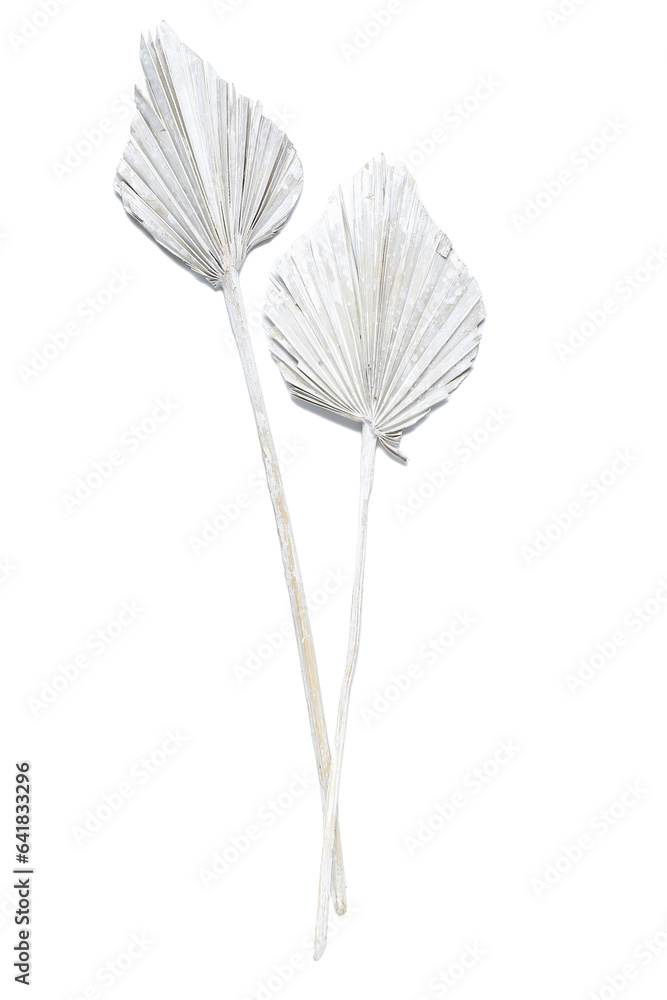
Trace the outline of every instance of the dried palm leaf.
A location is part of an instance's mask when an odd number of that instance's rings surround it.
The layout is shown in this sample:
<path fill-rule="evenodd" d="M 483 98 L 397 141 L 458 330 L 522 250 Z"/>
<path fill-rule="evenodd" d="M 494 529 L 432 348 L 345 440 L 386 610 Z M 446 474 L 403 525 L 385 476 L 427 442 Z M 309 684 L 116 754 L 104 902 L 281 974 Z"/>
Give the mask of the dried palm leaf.
<path fill-rule="evenodd" d="M 253 409 L 279 537 L 306 695 L 323 805 L 327 799 L 330 753 L 306 599 L 275 446 L 272 437 L 249 333 L 238 275 L 249 251 L 281 230 L 299 197 L 302 185 L 302 165 L 288 137 L 262 113 L 261 105 L 240 95 L 194 52 L 182 43 L 164 21 L 153 36 L 141 40 L 140 54 L 148 94 L 135 90 L 136 113 L 131 126 L 131 137 L 118 168 L 115 186 L 125 209 L 160 244 L 223 292 Z M 336 828 L 335 864 L 331 872 L 337 912 L 345 912 L 344 877 L 339 835 Z"/>
<path fill-rule="evenodd" d="M 406 168 L 388 166 L 383 157 L 364 167 L 348 185 L 332 194 L 323 218 L 275 264 L 265 308 L 270 324 L 272 352 L 293 396 L 361 424 L 361 481 L 357 546 L 348 648 L 340 700 L 326 809 L 315 937 L 315 959 L 320 958 L 326 946 L 329 884 L 343 752 L 352 683 L 358 657 L 369 500 L 372 487 L 377 439 L 391 453 L 405 460 L 399 446 L 403 431 L 424 417 L 435 404 L 445 401 L 470 372 L 481 336 L 478 328 L 485 316 L 479 287 L 420 202 L 413 179 Z"/>

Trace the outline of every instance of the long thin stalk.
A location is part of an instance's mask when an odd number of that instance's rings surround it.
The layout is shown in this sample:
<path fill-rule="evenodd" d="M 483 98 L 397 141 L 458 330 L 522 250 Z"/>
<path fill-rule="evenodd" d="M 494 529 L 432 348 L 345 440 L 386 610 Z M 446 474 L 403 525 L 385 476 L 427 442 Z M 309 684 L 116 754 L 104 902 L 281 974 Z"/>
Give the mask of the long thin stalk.
<path fill-rule="evenodd" d="M 237 271 L 231 270 L 221 282 L 231 326 L 240 357 L 246 382 L 252 405 L 270 494 L 279 536 L 281 552 L 297 642 L 321 793 L 323 810 L 327 800 L 331 758 L 321 690 L 304 587 L 299 566 L 295 542 L 276 451 L 270 428 L 251 341 Z M 329 860 L 329 874 L 337 913 L 342 915 L 346 909 L 344 870 L 337 816 L 335 822 L 335 850 Z"/>
<path fill-rule="evenodd" d="M 357 543 L 348 646 L 344 676 L 340 696 L 333 757 L 331 765 L 324 823 L 324 835 L 321 862 L 314 946 L 314 957 L 317 961 L 322 955 L 326 947 L 327 935 L 330 873 L 335 844 L 335 840 L 342 761 L 350 700 L 351 689 L 358 658 L 361 622 L 363 583 L 366 551 L 368 509 L 374 474 L 377 439 L 369 424 L 364 422 L 362 426 L 361 460 L 360 465 L 360 493 Z"/>

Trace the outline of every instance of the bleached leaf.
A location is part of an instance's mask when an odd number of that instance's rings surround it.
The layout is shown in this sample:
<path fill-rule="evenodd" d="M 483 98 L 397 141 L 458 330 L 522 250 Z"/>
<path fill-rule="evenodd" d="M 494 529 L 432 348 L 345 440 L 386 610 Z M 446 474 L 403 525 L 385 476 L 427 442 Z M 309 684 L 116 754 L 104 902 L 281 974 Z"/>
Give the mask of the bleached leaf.
<path fill-rule="evenodd" d="M 261 105 L 237 94 L 234 87 L 218 76 L 213 68 L 179 40 L 164 21 L 154 35 L 141 42 L 141 59 L 146 81 L 147 97 L 138 88 L 135 93 L 137 112 L 131 124 L 131 138 L 118 169 L 115 185 L 127 212 L 141 223 L 158 242 L 215 285 L 232 269 L 239 269 L 250 249 L 279 232 L 299 197 L 303 174 L 301 163 L 289 138 L 269 119 L 263 115 Z"/>
<path fill-rule="evenodd" d="M 383 156 L 369 164 L 330 197 L 324 216 L 275 263 L 265 309 L 270 322 L 271 350 L 293 395 L 350 419 L 368 423 L 386 449 L 404 459 L 398 448 L 403 430 L 425 416 L 433 405 L 446 399 L 471 370 L 481 336 L 478 328 L 485 316 L 479 286 L 420 202 L 413 177 L 404 166 L 388 166 Z"/>

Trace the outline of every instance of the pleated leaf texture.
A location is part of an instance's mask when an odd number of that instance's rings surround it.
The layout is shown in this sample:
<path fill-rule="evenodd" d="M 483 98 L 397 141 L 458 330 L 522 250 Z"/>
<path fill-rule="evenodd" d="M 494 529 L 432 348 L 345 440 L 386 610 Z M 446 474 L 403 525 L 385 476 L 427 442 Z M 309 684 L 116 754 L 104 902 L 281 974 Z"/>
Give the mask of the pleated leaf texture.
<path fill-rule="evenodd" d="M 355 421 L 367 421 L 385 448 L 405 461 L 399 446 L 403 431 L 426 415 L 432 406 L 446 399 L 470 372 L 481 337 L 478 327 L 485 317 L 479 286 L 420 202 L 414 180 L 405 166 L 389 166 L 383 157 L 367 165 L 330 197 L 324 216 L 275 263 L 266 302 L 272 353 L 293 395 Z"/>
<path fill-rule="evenodd" d="M 234 87 L 219 77 L 213 68 L 179 40 L 164 21 L 152 36 L 141 40 L 140 54 L 148 96 L 135 89 L 136 114 L 131 124 L 131 137 L 117 171 L 115 187 L 127 212 L 143 225 L 155 240 L 216 286 L 225 273 L 240 268 L 249 250 L 280 231 L 300 195 L 303 179 L 302 165 L 288 137 L 269 119 L 263 115 L 261 105 L 237 94 Z"/>

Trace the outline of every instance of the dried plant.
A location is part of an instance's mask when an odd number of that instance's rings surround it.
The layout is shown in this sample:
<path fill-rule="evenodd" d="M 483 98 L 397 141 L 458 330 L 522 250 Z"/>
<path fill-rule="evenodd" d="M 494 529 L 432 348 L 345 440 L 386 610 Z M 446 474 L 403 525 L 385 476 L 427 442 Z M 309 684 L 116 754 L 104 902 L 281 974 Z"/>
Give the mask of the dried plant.
<path fill-rule="evenodd" d="M 272 351 L 293 396 L 361 424 L 361 480 L 356 559 L 348 647 L 340 699 L 325 816 L 315 935 L 315 959 L 320 958 L 326 946 L 329 888 L 342 759 L 352 682 L 358 658 L 369 501 L 372 487 L 377 439 L 394 455 L 406 460 L 398 447 L 404 430 L 424 417 L 435 404 L 445 401 L 470 372 L 481 336 L 478 327 L 485 316 L 479 288 L 419 200 L 413 179 L 405 168 L 388 166 L 384 157 L 365 166 L 345 188 L 339 188 L 330 198 L 324 217 L 275 264 L 265 308 L 270 324 Z"/>
<path fill-rule="evenodd" d="M 148 94 L 135 90 L 136 113 L 131 126 L 131 137 L 117 171 L 116 188 L 125 209 L 160 244 L 223 292 L 253 409 L 278 532 L 306 695 L 323 805 L 327 795 L 330 753 L 308 610 L 282 480 L 259 379 L 239 283 L 239 273 L 249 251 L 281 230 L 300 195 L 303 169 L 291 141 L 262 111 L 261 105 L 241 95 L 180 40 L 163 21 L 153 37 L 141 41 L 140 55 Z M 339 835 L 336 822 L 335 861 L 330 870 L 337 912 L 345 912 L 344 874 Z"/>

